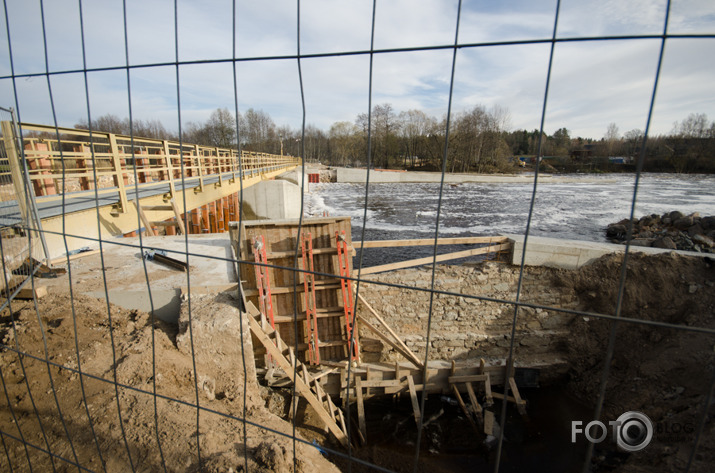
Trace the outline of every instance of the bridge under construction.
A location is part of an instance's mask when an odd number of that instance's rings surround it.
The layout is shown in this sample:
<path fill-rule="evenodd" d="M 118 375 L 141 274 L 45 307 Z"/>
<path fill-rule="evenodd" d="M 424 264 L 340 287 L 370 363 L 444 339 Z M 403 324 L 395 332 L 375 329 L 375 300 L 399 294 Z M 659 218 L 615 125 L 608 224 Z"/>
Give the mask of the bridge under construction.
<path fill-rule="evenodd" d="M 144 231 L 149 235 L 187 233 L 195 234 L 228 232 L 228 222 L 238 220 L 239 193 L 242 189 L 270 179 L 299 165 L 302 161 L 295 157 L 245 151 L 94 131 L 3 121 L 2 131 L 5 154 L 0 171 L 1 198 L 0 213 L 3 227 L 24 227 L 23 222 L 34 221 L 41 231 L 44 255 L 32 253 L 38 259 L 51 258 L 88 245 L 92 241 L 109 236 L 136 236 L 137 232 Z"/>

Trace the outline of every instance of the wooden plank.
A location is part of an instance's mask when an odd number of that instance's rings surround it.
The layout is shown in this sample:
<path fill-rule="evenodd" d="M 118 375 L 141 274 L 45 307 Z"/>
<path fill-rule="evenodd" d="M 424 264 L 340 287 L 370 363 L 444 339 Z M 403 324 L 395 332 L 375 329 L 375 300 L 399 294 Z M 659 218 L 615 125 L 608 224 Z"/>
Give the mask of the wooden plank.
<path fill-rule="evenodd" d="M 0 125 L 2 130 L 5 151 L 11 173 L 11 178 L 15 193 L 15 200 L 19 207 L 21 216 L 25 222 L 29 221 L 29 215 L 26 203 L 25 192 L 21 154 L 18 150 L 13 122 L 9 121 L 2 121 Z"/>
<path fill-rule="evenodd" d="M 151 236 L 157 236 L 153 229 L 151 224 L 143 210 L 139 200 L 135 200 L 136 209 L 140 217 L 141 221 L 144 226 L 147 233 Z"/>
<path fill-rule="evenodd" d="M 494 412 L 487 410 L 484 413 L 484 430 L 483 428 L 484 434 L 489 436 L 493 436 L 494 424 Z"/>
<path fill-rule="evenodd" d="M 474 421 L 463 400 L 456 385 L 452 384 L 451 387 L 454 395 L 459 405 L 466 417 L 475 432 L 479 433 L 480 432 L 478 427 Z"/>
<path fill-rule="evenodd" d="M 279 286 L 270 288 L 273 295 L 280 294 L 289 294 L 294 292 L 299 293 L 305 292 L 303 286 L 299 285 L 295 288 L 292 286 Z M 318 285 L 316 280 L 315 290 L 318 291 L 323 290 L 340 289 L 340 284 Z M 258 289 L 248 288 L 244 290 L 245 296 L 249 297 L 258 295 Z"/>
<path fill-rule="evenodd" d="M 407 375 L 407 379 L 409 387 L 410 396 L 411 400 L 416 424 L 419 425 L 421 417 L 420 409 L 417 397 L 415 385 L 412 375 Z"/>
<path fill-rule="evenodd" d="M 496 252 L 506 250 L 511 247 L 511 243 L 503 243 L 501 244 L 484 247 L 439 255 L 435 258 L 431 257 L 427 257 L 415 259 L 394 263 L 365 268 L 360 271 L 358 275 L 365 275 L 423 265 L 432 263 L 433 261 L 440 262 L 463 258 L 492 252 Z"/>
<path fill-rule="evenodd" d="M 505 395 L 501 392 L 493 392 L 492 395 L 493 398 L 503 400 Z M 507 397 L 507 402 L 511 402 L 516 404 L 516 400 L 513 396 L 509 395 Z"/>
<path fill-rule="evenodd" d="M 366 441 L 367 437 L 366 428 L 365 413 L 363 401 L 363 389 L 361 383 L 361 378 L 356 375 L 355 379 L 357 402 L 358 417 L 359 429 L 363 437 L 363 441 Z"/>
<path fill-rule="evenodd" d="M 361 247 L 366 248 L 391 247 L 422 246 L 429 246 L 434 245 L 434 239 L 407 239 L 405 240 L 396 240 L 358 241 L 353 241 L 353 246 L 356 250 Z M 494 237 L 468 237 L 446 238 L 439 238 L 436 245 L 478 244 L 489 243 L 501 243 L 509 241 L 507 237 L 496 236 Z"/>
<path fill-rule="evenodd" d="M 487 377 L 484 383 L 485 388 L 486 404 L 488 406 L 492 406 L 493 404 L 493 395 L 491 387 L 491 378 L 489 373 L 486 374 Z M 480 365 L 480 371 L 483 371 L 484 367 Z"/>
<path fill-rule="evenodd" d="M 145 211 L 173 211 L 173 206 L 169 205 L 145 205 L 141 208 Z"/>
<path fill-rule="evenodd" d="M 422 417 L 420 414 L 420 405 L 417 399 L 417 391 L 415 388 L 415 381 L 412 377 L 412 375 L 407 374 L 407 383 L 410 388 L 410 398 L 412 401 L 412 410 L 415 415 L 415 423 L 420 426 L 420 420 Z"/>
<path fill-rule="evenodd" d="M 248 314 L 248 319 L 251 330 L 258 340 L 262 343 L 274 360 L 291 380 L 300 394 L 304 397 L 313 408 L 321 419 L 329 428 L 331 432 L 340 442 L 343 446 L 347 447 L 348 441 L 344 431 L 333 421 L 331 417 L 325 409 L 321 401 L 316 398 L 312 390 L 299 376 L 295 376 L 292 367 L 286 358 L 278 349 L 262 329 L 254 317 L 260 313 L 253 303 L 249 302 L 247 306 Z"/>
<path fill-rule="evenodd" d="M 517 409 L 522 416 L 527 416 L 526 409 L 526 403 L 521 397 L 517 386 L 514 377 L 509 377 L 509 384 L 514 396 L 515 401 Z"/>
<path fill-rule="evenodd" d="M 365 327 L 369 329 L 387 343 L 394 349 L 404 357 L 418 368 L 421 368 L 416 362 L 411 359 L 410 355 L 412 355 L 411 352 L 404 351 L 401 346 L 394 342 L 388 337 L 384 334 L 378 329 L 372 325 L 359 314 L 358 313 L 358 317 Z"/>
<path fill-rule="evenodd" d="M 29 283 L 24 287 L 16 294 L 15 299 L 25 299 L 29 300 L 35 298 L 39 299 L 47 295 L 47 288 L 44 286 L 37 286 L 33 289 Z M 12 291 L 9 292 L 12 293 Z"/>
<path fill-rule="evenodd" d="M 182 214 L 179 208 L 177 203 L 173 197 L 170 201 L 171 206 L 175 214 L 176 219 L 179 229 L 180 230 L 182 234 L 186 234 L 186 230 L 185 225 L 182 218 Z"/>
<path fill-rule="evenodd" d="M 380 315 L 365 299 L 361 294 L 358 294 L 358 298 L 368 310 L 378 321 L 382 326 L 386 330 L 394 337 L 395 341 L 402 349 L 406 353 L 403 355 L 420 369 L 424 369 L 424 364 L 419 359 L 404 343 L 401 339 L 384 320 Z M 361 317 L 359 316 L 361 320 L 366 321 Z"/>
<path fill-rule="evenodd" d="M 92 250 L 88 251 L 73 254 L 68 256 L 70 261 L 92 255 L 100 253 L 100 250 Z M 68 257 L 66 256 L 57 257 L 52 259 L 47 263 L 51 266 L 62 263 L 67 261 Z"/>
<path fill-rule="evenodd" d="M 273 251 L 267 254 L 267 259 L 291 258 L 295 257 L 295 250 L 291 251 Z M 337 248 L 313 248 L 313 255 L 332 254 L 337 254 Z M 302 253 L 298 252 L 299 256 Z"/>
<path fill-rule="evenodd" d="M 467 382 L 469 383 L 465 383 L 468 394 L 473 411 L 479 424 L 483 424 L 483 418 L 482 409 L 477 399 L 471 383 Z"/>
<path fill-rule="evenodd" d="M 482 381 L 486 381 L 488 375 L 484 374 L 485 375 L 478 375 L 454 376 L 450 376 L 447 381 L 451 384 L 462 383 L 468 383 Z"/>

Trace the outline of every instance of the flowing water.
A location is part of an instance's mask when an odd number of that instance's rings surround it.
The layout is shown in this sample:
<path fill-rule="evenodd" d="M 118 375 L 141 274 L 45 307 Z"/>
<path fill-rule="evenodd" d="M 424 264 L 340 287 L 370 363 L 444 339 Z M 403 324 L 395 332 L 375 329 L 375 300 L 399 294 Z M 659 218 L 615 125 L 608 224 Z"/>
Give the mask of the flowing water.
<path fill-rule="evenodd" d="M 366 240 L 418 238 L 433 238 L 437 222 L 440 184 L 434 183 L 394 183 L 369 185 L 367 212 L 364 220 L 365 188 L 364 184 L 326 183 L 312 184 L 306 198 L 306 215 L 319 216 L 325 213 L 334 216 L 351 216 L 354 240 L 360 240 L 364 223 Z M 634 193 L 635 176 L 631 174 L 607 174 L 603 175 L 562 175 L 569 183 L 538 183 L 529 235 L 606 242 L 605 229 L 608 224 L 629 217 Z M 502 234 L 525 234 L 534 184 L 512 183 L 465 183 L 455 186 L 445 183 L 439 215 L 439 236 L 444 237 L 469 236 L 490 236 Z M 702 215 L 715 215 L 715 176 L 662 174 L 644 174 L 639 181 L 635 216 L 678 210 L 686 214 L 698 212 Z M 406 250 L 382 250 L 366 251 L 364 265 L 432 255 L 431 246 Z M 440 252 L 455 251 L 449 247 Z"/>

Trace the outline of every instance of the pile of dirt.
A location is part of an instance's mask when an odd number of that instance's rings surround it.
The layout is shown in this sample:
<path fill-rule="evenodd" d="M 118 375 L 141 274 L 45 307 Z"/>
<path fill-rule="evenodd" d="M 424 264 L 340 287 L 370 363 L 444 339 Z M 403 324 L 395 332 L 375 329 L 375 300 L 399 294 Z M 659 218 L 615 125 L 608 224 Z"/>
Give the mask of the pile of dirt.
<path fill-rule="evenodd" d="M 613 444 L 606 442 L 596 445 L 595 471 L 615 470 L 625 472 L 650 471 L 682 471 L 688 463 L 701 420 L 705 415 L 705 425 L 691 471 L 710 471 L 715 460 L 715 425 L 712 421 L 713 405 L 705 406 L 715 371 L 715 337 L 709 334 L 633 323 L 621 322 L 616 325 L 614 355 L 610 367 L 602 419 L 613 420 L 626 411 L 644 412 L 654 424 L 654 439 L 646 449 L 629 455 L 616 453 Z M 710 258 L 691 258 L 669 253 L 652 256 L 634 254 L 629 256 L 620 313 L 621 317 L 667 323 L 685 327 L 715 328 L 715 266 Z M 582 399 L 594 403 L 598 398 L 607 349 L 613 321 L 593 317 L 577 317 L 571 325 L 572 336 L 568 345 L 570 372 L 569 390 Z M 577 271 L 562 272 L 557 279 L 557 285 L 575 290 L 581 301 L 581 310 L 606 314 L 616 314 L 623 256 L 608 255 Z"/>
<path fill-rule="evenodd" d="M 228 296 L 193 298 L 192 325 L 194 329 L 193 345 L 187 329 L 152 320 L 147 314 L 111 306 L 111 330 L 105 301 L 83 296 L 74 296 L 74 306 L 67 295 L 49 295 L 40 299 L 37 312 L 32 302 L 17 301 L 0 315 L 0 338 L 5 346 L 16 348 L 28 354 L 21 357 L 11 349 L 2 350 L 0 360 L 3 388 L 0 419 L 5 451 L 0 456 L 0 469 L 16 471 L 67 471 L 77 469 L 65 460 L 75 461 L 92 471 L 141 471 L 204 471 L 215 472 L 244 471 L 246 459 L 250 471 L 338 471 L 315 448 L 297 442 L 297 460 L 294 469 L 292 440 L 273 431 L 288 435 L 292 433 L 291 425 L 272 414 L 263 405 L 261 389 L 254 381 L 247 382 L 244 412 L 244 381 L 241 358 L 235 359 L 241 348 L 237 331 L 223 330 L 226 338 L 209 344 L 207 327 L 220 328 L 235 326 L 238 313 Z M 243 412 L 249 421 L 264 428 L 247 425 L 244 437 Z M 253 360 L 249 342 L 245 358 L 252 368 Z M 196 400 L 203 409 L 198 414 L 198 448 Z M 77 374 L 78 358 L 84 377 Z M 196 376 L 192 356 L 192 344 L 195 354 Z M 46 352 L 51 364 L 43 363 Z"/>

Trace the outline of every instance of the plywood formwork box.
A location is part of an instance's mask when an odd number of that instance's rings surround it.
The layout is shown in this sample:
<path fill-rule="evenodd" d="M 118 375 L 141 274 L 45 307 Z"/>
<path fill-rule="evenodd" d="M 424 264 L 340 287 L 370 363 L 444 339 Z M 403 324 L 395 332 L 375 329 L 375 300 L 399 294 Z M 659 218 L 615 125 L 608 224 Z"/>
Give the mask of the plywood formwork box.
<path fill-rule="evenodd" d="M 270 279 L 271 295 L 275 322 L 283 340 L 289 345 L 297 348 L 296 353 L 301 361 L 307 361 L 308 336 L 302 267 L 299 227 L 301 233 L 310 232 L 313 246 L 313 257 L 315 276 L 315 304 L 318 320 L 318 336 L 320 343 L 320 359 L 327 361 L 339 361 L 348 359 L 348 346 L 344 306 L 340 281 L 336 239 L 335 234 L 344 231 L 348 247 L 352 248 L 350 217 L 304 218 L 301 224 L 298 219 L 284 220 L 261 220 L 245 221 L 240 225 L 234 222 L 230 224 L 231 241 L 234 253 L 239 261 L 237 267 L 243 292 L 247 300 L 259 306 L 253 245 L 254 237 L 262 235 L 265 240 L 269 268 L 267 272 Z M 352 276 L 352 258 L 348 257 L 348 267 Z M 257 355 L 256 360 L 263 359 Z"/>

